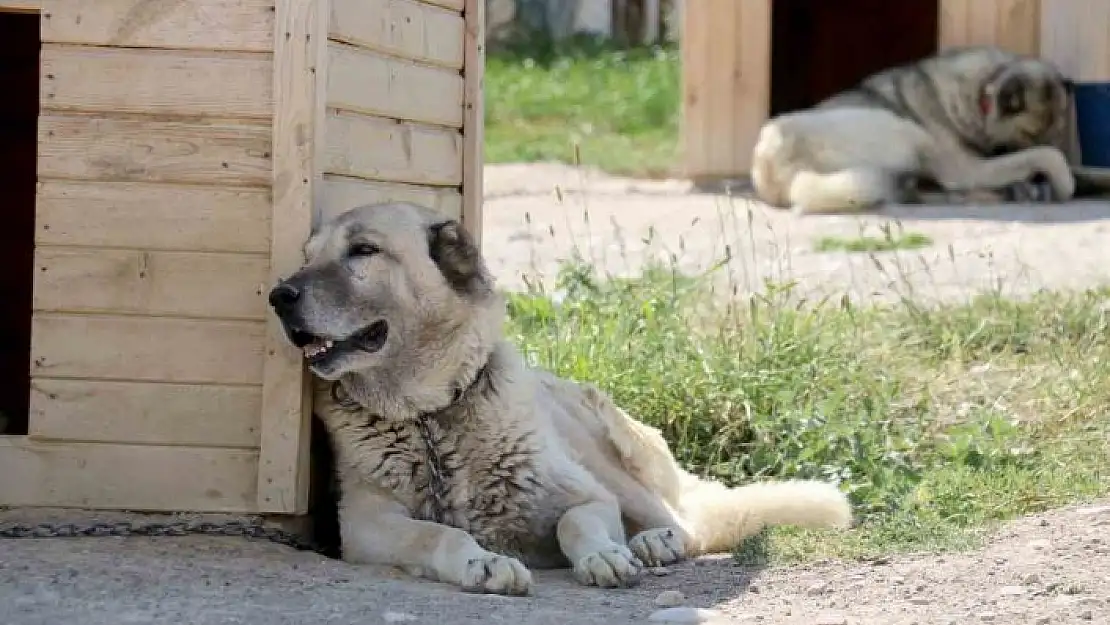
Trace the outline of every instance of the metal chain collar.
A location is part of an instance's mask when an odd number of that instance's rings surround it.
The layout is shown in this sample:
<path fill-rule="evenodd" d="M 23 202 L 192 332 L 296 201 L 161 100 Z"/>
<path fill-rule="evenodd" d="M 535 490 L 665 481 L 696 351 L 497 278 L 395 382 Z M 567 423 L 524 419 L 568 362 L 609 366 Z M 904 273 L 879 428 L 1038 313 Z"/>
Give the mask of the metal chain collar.
<path fill-rule="evenodd" d="M 429 427 L 429 421 L 434 415 L 421 414 L 416 420 L 417 428 L 424 444 L 427 457 L 427 465 L 429 473 L 429 485 L 432 502 L 432 521 L 441 524 L 445 522 L 448 509 L 447 498 L 447 489 L 444 474 L 448 470 L 443 465 Z"/>
<path fill-rule="evenodd" d="M 85 524 L 65 523 L 52 524 L 42 523 L 33 525 L 17 524 L 0 526 L 0 538 L 7 539 L 93 537 L 112 536 L 118 537 L 135 536 L 177 536 L 194 535 L 231 536 L 261 539 L 291 547 L 298 550 L 321 552 L 317 546 L 297 535 L 278 528 L 264 526 L 260 520 L 233 520 L 224 522 L 181 521 L 169 522 L 155 522 L 138 524 L 130 522 L 102 522 Z"/>

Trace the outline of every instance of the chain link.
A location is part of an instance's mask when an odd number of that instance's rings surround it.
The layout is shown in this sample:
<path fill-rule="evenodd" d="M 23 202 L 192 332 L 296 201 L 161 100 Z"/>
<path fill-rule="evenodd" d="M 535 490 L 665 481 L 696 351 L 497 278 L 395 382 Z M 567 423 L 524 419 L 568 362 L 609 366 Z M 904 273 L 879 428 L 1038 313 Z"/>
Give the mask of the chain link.
<path fill-rule="evenodd" d="M 429 487 L 431 492 L 433 521 L 437 523 L 444 523 L 448 509 L 446 481 L 443 474 L 446 469 L 443 465 L 436 445 L 430 430 L 429 423 L 430 415 L 420 415 L 416 420 L 418 430 L 425 446 L 427 457 L 427 466 L 429 473 Z"/>
<path fill-rule="evenodd" d="M 182 521 L 161 523 L 157 522 L 138 524 L 127 522 L 102 522 L 86 524 L 64 523 L 52 523 L 0 525 L 0 539 L 69 538 L 78 537 L 175 536 L 200 535 L 245 537 L 265 540 L 291 547 L 298 550 L 321 552 L 317 546 L 297 535 L 278 528 L 264 526 L 260 521 L 233 520 L 224 522 Z"/>

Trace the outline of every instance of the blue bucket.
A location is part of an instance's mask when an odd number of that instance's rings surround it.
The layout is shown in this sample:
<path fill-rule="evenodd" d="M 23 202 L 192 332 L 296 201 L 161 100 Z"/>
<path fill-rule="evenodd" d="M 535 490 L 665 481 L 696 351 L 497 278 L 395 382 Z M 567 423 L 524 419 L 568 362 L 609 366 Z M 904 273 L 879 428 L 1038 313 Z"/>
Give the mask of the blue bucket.
<path fill-rule="evenodd" d="M 1089 83 L 1076 83 L 1074 93 L 1075 97 L 1076 117 L 1082 166 L 1110 168 L 1110 82 L 1091 82 Z"/>

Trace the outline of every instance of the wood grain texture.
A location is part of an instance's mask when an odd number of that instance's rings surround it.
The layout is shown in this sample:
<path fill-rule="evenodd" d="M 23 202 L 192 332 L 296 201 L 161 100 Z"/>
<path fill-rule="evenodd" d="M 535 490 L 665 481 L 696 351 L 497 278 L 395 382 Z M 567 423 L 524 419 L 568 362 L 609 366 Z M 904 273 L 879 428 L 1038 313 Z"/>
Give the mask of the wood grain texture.
<path fill-rule="evenodd" d="M 457 71 L 423 65 L 384 56 L 378 53 L 339 43 L 330 43 L 328 49 L 326 105 L 332 108 L 404 120 L 461 128 L 463 123 L 463 80 Z"/>
<path fill-rule="evenodd" d="M 464 102 L 462 206 L 461 219 L 464 226 L 480 247 L 482 242 L 484 185 L 483 180 L 484 152 L 484 78 L 485 56 L 485 0 L 466 0 L 464 17 L 466 26 L 465 37 Z"/>
<path fill-rule="evenodd" d="M 48 42 L 74 43 L 106 46 L 254 51 L 270 53 L 273 48 L 273 0 L 142 0 L 42 0 L 42 41 Z"/>
<path fill-rule="evenodd" d="M 943 48 L 972 45 L 995 45 L 1020 54 L 1038 54 L 1040 49 L 1040 12 L 1041 0 L 939 0 L 939 20 L 938 47 Z"/>
<path fill-rule="evenodd" d="M 1058 65 L 1062 71 L 1078 82 L 1093 82 L 1110 81 L 1110 0 L 1041 0 L 1042 27 L 1041 34 L 1041 55 Z"/>
<path fill-rule="evenodd" d="M 267 256 L 236 254 L 193 252 L 154 252 L 139 250 L 39 247 L 35 253 L 34 309 L 41 311 L 91 312 L 234 319 L 263 320 L 266 315 L 265 293 L 267 289 L 269 262 Z"/>
<path fill-rule="evenodd" d="M 35 313 L 32 320 L 32 354 L 31 373 L 33 378 L 47 377 L 71 379 L 118 380 L 213 384 L 258 384 L 262 382 L 262 361 L 264 324 L 256 322 L 201 320 L 133 316 L 81 315 L 50 313 Z"/>
<path fill-rule="evenodd" d="M 366 204 L 389 201 L 404 201 L 434 208 L 451 217 L 461 218 L 462 197 L 458 190 L 444 187 L 436 187 L 374 182 L 358 179 L 333 176 L 325 176 L 323 180 L 323 199 L 320 206 L 320 220 L 327 220 L 351 208 Z"/>
<path fill-rule="evenodd" d="M 179 251 L 215 251 L 270 253 L 270 194 L 268 189 L 122 182 L 78 182 L 49 180 L 38 184 L 35 245 L 97 246 Z"/>
<path fill-rule="evenodd" d="M 224 447 L 258 448 L 260 439 L 261 386 L 232 386 L 69 380 L 38 378 L 31 386 L 30 436 L 35 439 Z"/>
<path fill-rule="evenodd" d="M 463 67 L 463 18 L 457 13 L 414 0 L 330 0 L 329 35 L 331 39 L 408 59 L 458 70 Z"/>
<path fill-rule="evenodd" d="M 276 0 L 274 67 L 274 165 L 272 174 L 273 212 L 271 223 L 271 264 L 268 288 L 297 269 L 303 260 L 303 246 L 311 231 L 318 194 L 325 94 L 323 85 L 327 75 L 327 1 Z M 260 460 L 257 485 L 257 506 L 265 512 L 305 514 L 308 504 L 311 398 L 308 375 L 301 352 L 288 341 L 277 318 L 270 314 L 265 325 L 265 343 Z"/>
<path fill-rule="evenodd" d="M 423 3 L 450 9 L 457 12 L 461 12 L 464 10 L 465 0 L 421 0 Z"/>
<path fill-rule="evenodd" d="M 11 506 L 71 507 L 144 511 L 187 511 L 201 513 L 253 513 L 255 505 L 258 454 L 254 451 L 189 447 L 137 446 L 91 443 L 57 443 L 32 441 L 22 437 L 0 437 L 0 475 L 19 477 L 0 480 L 0 504 Z"/>
<path fill-rule="evenodd" d="M 271 181 L 271 127 L 267 125 L 164 121 L 148 119 L 108 118 L 46 114 L 39 119 L 39 152 L 38 167 L 40 179 L 54 179 L 204 183 L 234 185 L 269 186 Z"/>
<path fill-rule="evenodd" d="M 44 110 L 77 111 L 233 118 L 269 119 L 272 113 L 272 62 L 268 55 L 241 53 L 109 48 L 54 44 L 44 44 L 41 53 L 40 97 Z"/>
<path fill-rule="evenodd" d="M 447 186 L 460 186 L 462 182 L 462 135 L 457 131 L 350 113 L 329 112 L 325 125 L 325 153 L 323 159 L 324 172 L 373 180 Z M 372 150 L 365 146 L 375 146 Z"/>
<path fill-rule="evenodd" d="M 683 93 L 681 121 L 682 162 L 685 174 L 693 179 L 741 176 L 750 170 L 751 152 L 761 126 L 767 119 L 770 108 L 771 0 L 705 0 L 683 3 L 682 33 Z M 722 54 L 722 42 L 729 42 Z"/>

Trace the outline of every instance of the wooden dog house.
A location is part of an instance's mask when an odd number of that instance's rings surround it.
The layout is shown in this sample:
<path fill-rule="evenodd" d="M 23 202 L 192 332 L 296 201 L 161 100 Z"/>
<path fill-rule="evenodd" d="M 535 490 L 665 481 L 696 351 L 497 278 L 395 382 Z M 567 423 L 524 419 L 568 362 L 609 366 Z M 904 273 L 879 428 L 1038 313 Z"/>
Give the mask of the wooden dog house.
<path fill-rule="evenodd" d="M 0 403 L 8 424 L 0 440 L 0 506 L 47 506 L 166 511 L 302 514 L 308 503 L 309 398 L 301 355 L 286 342 L 265 300 L 272 281 L 297 267 L 314 220 L 364 202 L 385 199 L 416 200 L 460 217 L 476 237 L 481 231 L 483 0 L 196 0 L 166 3 L 141 0 L 0 0 L 0 28 L 6 96 L 0 105 L 6 224 Z"/>
<path fill-rule="evenodd" d="M 762 123 L 771 115 L 809 106 L 880 69 L 926 56 L 946 47 L 974 44 L 994 44 L 1020 53 L 1039 54 L 1056 62 L 1076 80 L 1110 80 L 1110 0 L 696 0 L 683 3 L 682 23 L 683 89 L 681 146 L 684 175 L 698 182 L 742 177 L 748 173 L 752 149 Z"/>

